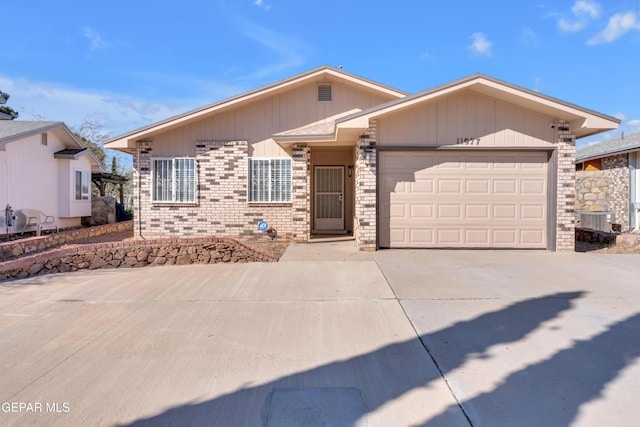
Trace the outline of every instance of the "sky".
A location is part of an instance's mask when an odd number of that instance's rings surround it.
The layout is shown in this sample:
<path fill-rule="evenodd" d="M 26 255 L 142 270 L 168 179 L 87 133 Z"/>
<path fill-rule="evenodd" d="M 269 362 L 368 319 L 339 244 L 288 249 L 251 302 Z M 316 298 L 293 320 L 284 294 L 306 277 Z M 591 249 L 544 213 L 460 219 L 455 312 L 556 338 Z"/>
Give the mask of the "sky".
<path fill-rule="evenodd" d="M 12 95 L 7 105 L 20 112 L 19 120 L 57 120 L 76 128 L 90 119 L 112 137 L 323 65 L 340 66 L 347 72 L 411 93 L 429 89 L 475 73 L 481 73 L 621 119 L 620 129 L 577 141 L 578 147 L 640 131 L 640 0 L 468 1 L 398 0 L 394 1 L 326 0 L 319 2 L 283 0 L 134 1 L 112 0 L 104 2 L 32 0 L 6 2 L 2 7 L 2 37 L 0 41 L 0 90 Z"/>

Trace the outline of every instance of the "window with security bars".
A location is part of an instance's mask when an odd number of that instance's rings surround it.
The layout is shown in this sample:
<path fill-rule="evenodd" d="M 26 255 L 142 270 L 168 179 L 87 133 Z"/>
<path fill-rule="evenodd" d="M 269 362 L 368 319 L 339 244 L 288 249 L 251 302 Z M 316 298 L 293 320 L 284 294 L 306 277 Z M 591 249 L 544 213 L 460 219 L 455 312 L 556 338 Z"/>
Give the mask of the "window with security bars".
<path fill-rule="evenodd" d="M 194 158 L 175 158 L 171 159 L 153 159 L 153 174 L 152 197 L 153 202 L 192 203 L 196 203 L 196 162 Z"/>
<path fill-rule="evenodd" d="M 292 166 L 291 159 L 285 158 L 249 158 L 248 197 L 249 202 L 291 202 L 292 174 Z"/>

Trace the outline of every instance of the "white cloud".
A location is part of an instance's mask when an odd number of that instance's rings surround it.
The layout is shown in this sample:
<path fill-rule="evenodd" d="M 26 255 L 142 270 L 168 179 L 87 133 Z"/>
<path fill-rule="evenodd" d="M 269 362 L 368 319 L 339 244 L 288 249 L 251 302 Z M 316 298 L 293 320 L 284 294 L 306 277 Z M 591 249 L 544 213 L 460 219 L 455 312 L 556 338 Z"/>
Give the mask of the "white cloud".
<path fill-rule="evenodd" d="M 491 56 L 492 52 L 492 42 L 488 40 L 487 35 L 481 32 L 478 32 L 471 35 L 473 41 L 469 47 L 472 52 L 476 55 L 481 56 Z"/>
<path fill-rule="evenodd" d="M 309 52 L 310 48 L 299 41 L 281 33 L 256 24 L 241 16 L 238 20 L 238 28 L 243 35 L 251 39 L 266 48 L 273 56 L 271 63 L 261 67 L 256 71 L 241 78 L 246 82 L 256 80 L 264 80 L 283 73 L 301 65 L 305 63 L 303 52 Z"/>
<path fill-rule="evenodd" d="M 558 24 L 559 29 L 564 32 L 578 32 L 585 28 L 589 21 L 600 16 L 601 10 L 599 3 L 593 1 L 583 0 L 577 0 L 572 7 L 573 20 L 563 18 L 559 19 Z"/>
<path fill-rule="evenodd" d="M 534 30 L 528 27 L 523 27 L 520 32 L 520 37 L 521 43 L 526 46 L 530 46 L 537 47 L 541 46 L 542 42 L 541 38 L 536 34 Z"/>
<path fill-rule="evenodd" d="M 429 60 L 434 61 L 438 58 L 436 56 L 427 52 L 422 52 L 424 53 L 420 54 L 420 59 L 425 60 Z"/>
<path fill-rule="evenodd" d="M 574 21 L 572 22 L 567 20 L 563 18 L 561 18 L 558 22 L 558 27 L 561 31 L 566 32 L 577 32 L 581 30 L 586 26 L 586 22 L 582 21 Z"/>
<path fill-rule="evenodd" d="M 115 136 L 186 111 L 199 105 L 186 100 L 178 101 L 157 102 L 141 100 L 127 95 L 103 92 L 67 87 L 55 83 L 41 82 L 35 82 L 20 78 L 16 79 L 0 75 L 0 86 L 3 90 L 11 95 L 10 106 L 20 112 L 18 120 L 42 120 L 63 121 L 69 126 L 74 127 L 79 125 L 86 119 L 94 120 L 102 124 L 107 132 Z"/>
<path fill-rule="evenodd" d="M 271 5 L 264 2 L 264 0 L 255 0 L 254 4 L 259 7 L 263 8 L 264 10 L 268 11 L 271 9 Z"/>
<path fill-rule="evenodd" d="M 595 45 L 613 42 L 631 30 L 640 30 L 640 25 L 637 14 L 632 11 L 624 13 L 619 13 L 612 16 L 609 20 L 607 27 L 601 32 L 587 41 L 587 45 Z"/>
<path fill-rule="evenodd" d="M 587 15 L 592 18 L 596 18 L 600 15 L 601 9 L 600 5 L 596 2 L 585 0 L 577 0 L 572 8 L 572 12 L 576 15 Z"/>
<path fill-rule="evenodd" d="M 92 52 L 98 49 L 106 48 L 110 47 L 110 44 L 104 40 L 101 34 L 95 30 L 89 27 L 85 27 L 83 30 L 83 35 L 90 43 L 89 50 Z"/>

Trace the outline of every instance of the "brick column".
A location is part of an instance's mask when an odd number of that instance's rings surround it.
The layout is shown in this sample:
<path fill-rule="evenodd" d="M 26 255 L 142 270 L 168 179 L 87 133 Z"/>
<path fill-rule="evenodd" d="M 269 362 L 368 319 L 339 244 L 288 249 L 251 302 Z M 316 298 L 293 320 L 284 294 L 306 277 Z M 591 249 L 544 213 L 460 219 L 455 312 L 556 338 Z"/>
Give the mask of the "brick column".
<path fill-rule="evenodd" d="M 151 166 L 152 146 L 151 142 L 143 141 L 136 142 L 136 150 L 134 156 L 133 181 L 134 182 L 133 191 L 133 224 L 134 236 L 144 235 L 148 219 L 148 211 L 150 207 L 151 193 L 151 184 L 150 180 L 151 172 Z"/>
<path fill-rule="evenodd" d="M 556 241 L 556 251 L 562 252 L 575 251 L 575 139 L 575 135 L 571 132 L 569 122 L 560 120 L 557 125 L 558 130 L 557 139 L 558 154 L 557 177 L 557 218 Z"/>
<path fill-rule="evenodd" d="M 293 223 L 292 227 L 293 235 L 294 242 L 305 242 L 309 240 L 310 235 L 310 150 L 305 144 L 300 144 L 293 147 L 292 160 L 292 217 Z"/>
<path fill-rule="evenodd" d="M 369 128 L 366 133 L 359 140 L 358 145 L 357 158 L 355 168 L 355 214 L 354 233 L 357 246 L 360 250 L 371 251 L 376 251 L 376 192 L 377 182 L 376 178 L 377 162 L 377 153 L 375 149 L 376 137 L 376 121 L 371 119 Z"/>

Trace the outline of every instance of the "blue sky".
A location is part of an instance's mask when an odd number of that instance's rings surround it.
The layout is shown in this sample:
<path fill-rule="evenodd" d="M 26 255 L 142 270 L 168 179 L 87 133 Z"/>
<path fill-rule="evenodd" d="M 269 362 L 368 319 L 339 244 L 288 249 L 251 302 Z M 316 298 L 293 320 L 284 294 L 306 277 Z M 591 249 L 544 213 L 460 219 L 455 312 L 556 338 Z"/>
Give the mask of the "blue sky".
<path fill-rule="evenodd" d="M 11 1 L 3 5 L 2 38 L 0 42 L 0 89 L 12 95 L 8 105 L 19 111 L 21 120 L 60 120 L 77 127 L 85 119 L 97 121 L 113 136 L 322 65 L 342 66 L 345 71 L 409 92 L 421 91 L 479 72 L 622 119 L 621 129 L 581 141 L 578 146 L 640 130 L 640 0 L 595 1 L 589 0 L 562 0 L 531 2 L 509 1 L 362 1 L 222 0 L 169 2 L 162 0 L 147 2 L 112 0 L 108 2 L 53 1 Z"/>

